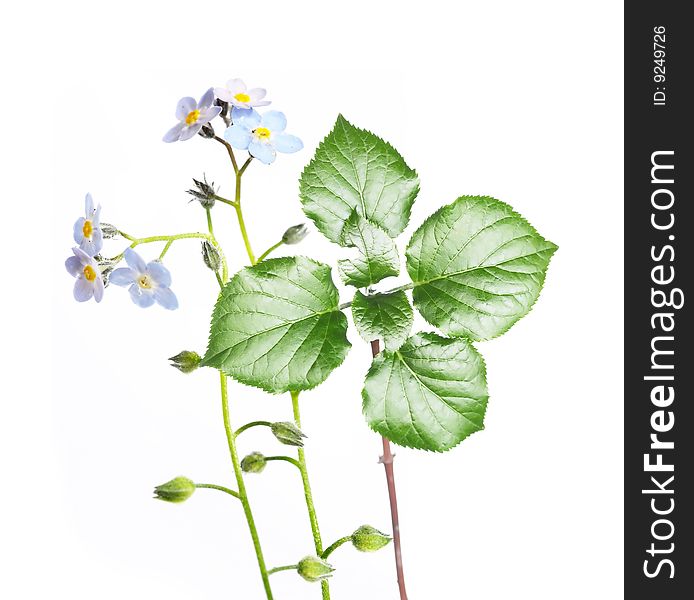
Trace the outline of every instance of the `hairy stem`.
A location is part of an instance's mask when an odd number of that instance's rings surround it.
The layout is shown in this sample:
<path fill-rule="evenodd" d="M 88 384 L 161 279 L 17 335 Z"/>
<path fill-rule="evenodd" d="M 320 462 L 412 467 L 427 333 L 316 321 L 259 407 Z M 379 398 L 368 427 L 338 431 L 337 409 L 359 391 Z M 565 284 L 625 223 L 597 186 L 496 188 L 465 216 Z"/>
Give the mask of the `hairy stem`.
<path fill-rule="evenodd" d="M 278 248 L 284 244 L 284 240 L 280 240 L 279 242 L 273 245 L 269 248 L 262 254 L 260 256 L 257 260 L 257 263 L 261 262 L 271 253 Z"/>
<path fill-rule="evenodd" d="M 291 457 L 281 455 L 283 456 L 270 456 L 265 458 L 266 462 L 275 461 L 284 461 L 292 464 L 301 470 L 301 464 L 295 459 Z"/>
<path fill-rule="evenodd" d="M 287 566 L 282 566 L 273 568 L 268 571 L 269 575 L 273 574 L 277 572 L 289 570 L 296 570 L 298 567 L 298 565 L 285 565 Z"/>
<path fill-rule="evenodd" d="M 328 547 L 324 551 L 321 556 L 321 558 L 326 559 L 332 554 L 332 552 L 342 545 L 352 540 L 352 536 L 346 536 L 339 539 Z"/>
<path fill-rule="evenodd" d="M 238 499 L 240 499 L 239 493 L 226 487 L 214 484 L 200 484 L 196 483 L 194 487 L 201 489 L 213 489 L 221 491 L 226 493 Z"/>
<path fill-rule="evenodd" d="M 254 427 L 260 426 L 271 427 L 272 423 L 268 421 L 254 421 L 246 424 L 237 429 L 235 433 L 235 437 L 238 437 L 242 433 L 247 430 Z"/>
<path fill-rule="evenodd" d="M 235 441 L 235 435 L 230 422 L 227 382 L 226 374 L 220 372 L 221 395 L 224 425 L 234 472 L 237 483 L 238 493 L 248 525 L 256 555 L 258 564 L 266 595 L 267 600 L 273 600 L 272 591 L 270 585 L 268 572 L 266 567 L 258 534 L 254 519 L 248 499 Z"/>
<path fill-rule="evenodd" d="M 386 476 L 389 497 L 393 535 L 396 569 L 400 600 L 407 600 L 407 594 L 405 586 L 404 573 L 402 558 L 398 508 L 393 465 L 393 461 L 394 457 L 391 451 L 390 443 L 387 438 L 382 437 L 383 454 L 379 461 L 384 465 Z M 371 344 L 372 355 L 375 357 L 380 351 L 380 345 L 379 340 L 373 340 Z"/>
<path fill-rule="evenodd" d="M 304 449 L 298 448 L 299 467 L 303 484 L 305 499 L 312 531 L 316 553 L 320 558 L 323 552 L 322 541 L 309 480 Z M 294 420 L 297 428 L 301 429 L 301 421 L 299 403 L 299 392 L 290 392 L 292 401 Z M 324 578 L 321 582 L 322 600 L 330 600 L 329 584 Z"/>

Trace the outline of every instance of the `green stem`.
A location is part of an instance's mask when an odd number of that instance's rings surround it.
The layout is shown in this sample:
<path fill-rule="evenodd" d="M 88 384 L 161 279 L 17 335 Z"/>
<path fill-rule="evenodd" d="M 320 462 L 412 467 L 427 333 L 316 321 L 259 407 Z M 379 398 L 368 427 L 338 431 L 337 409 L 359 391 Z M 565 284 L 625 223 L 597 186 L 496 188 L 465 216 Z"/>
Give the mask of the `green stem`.
<path fill-rule="evenodd" d="M 209 234 L 214 237 L 213 224 L 212 220 L 211 211 L 209 208 L 206 208 L 206 213 L 208 228 Z"/>
<path fill-rule="evenodd" d="M 159 261 L 163 260 L 164 257 L 173 243 L 173 240 L 169 240 L 164 247 L 162 251 L 159 256 Z"/>
<path fill-rule="evenodd" d="M 255 265 L 257 261 L 256 260 L 250 242 L 243 215 L 241 204 L 241 182 L 242 172 L 236 172 L 236 182 L 235 203 L 234 208 L 236 213 L 240 231 L 242 236 L 247 254 L 251 265 Z M 243 167 L 247 166 L 248 163 Z"/>
<path fill-rule="evenodd" d="M 217 241 L 214 235 L 200 232 L 186 233 L 171 235 L 162 235 L 137 238 L 121 231 L 119 232 L 126 240 L 131 241 L 130 248 L 134 248 L 139 245 L 158 242 L 167 242 L 162 257 L 174 241 L 185 239 L 203 239 L 209 241 L 219 252 L 222 264 L 222 280 L 227 282 L 228 276 L 228 268 L 225 256 L 221 247 Z M 122 253 L 111 260 L 118 262 L 122 257 Z"/>
<path fill-rule="evenodd" d="M 239 496 L 248 525 L 253 543 L 261 576 L 267 599 L 268 600 L 273 600 L 273 596 L 258 534 L 248 498 L 237 452 L 234 432 L 231 426 L 229 408 L 227 381 L 226 375 L 220 372 L 221 395 L 224 425 L 234 472 L 237 483 Z"/>
<path fill-rule="evenodd" d="M 308 511 L 315 548 L 317 556 L 321 556 L 323 552 L 321 536 L 317 518 L 310 484 L 307 469 L 305 453 L 303 448 L 298 448 L 298 461 L 302 479 L 306 504 Z M 301 430 L 301 421 L 299 403 L 299 392 L 290 391 L 292 402 L 294 419 L 297 427 Z M 330 600 L 329 583 L 325 579 L 321 581 L 322 600 Z"/>
<path fill-rule="evenodd" d="M 321 556 L 321 558 L 326 559 L 329 557 L 332 552 L 345 543 L 351 541 L 351 536 L 345 536 L 347 537 L 340 538 L 326 549 Z"/>
<path fill-rule="evenodd" d="M 234 435 L 237 437 L 242 433 L 247 430 L 254 427 L 261 426 L 271 427 L 272 423 L 268 421 L 254 421 L 248 423 L 237 429 Z"/>
<path fill-rule="evenodd" d="M 268 575 L 274 574 L 274 573 L 282 571 L 290 570 L 294 570 L 298 569 L 298 565 L 285 565 L 287 566 L 282 566 L 273 568 L 268 571 Z"/>
<path fill-rule="evenodd" d="M 195 486 L 196 488 L 207 489 L 213 489 L 217 490 L 222 491 L 240 500 L 240 496 L 237 492 L 226 487 L 214 484 L 200 484 L 196 483 Z"/>
<path fill-rule="evenodd" d="M 264 457 L 267 462 L 274 461 L 283 461 L 288 462 L 292 464 L 301 470 L 301 466 L 299 462 L 295 459 L 288 456 L 272 456 L 268 457 Z"/>
<path fill-rule="evenodd" d="M 284 244 L 284 240 L 280 240 L 280 241 L 266 250 L 257 260 L 258 263 L 262 262 L 270 253 Z"/>

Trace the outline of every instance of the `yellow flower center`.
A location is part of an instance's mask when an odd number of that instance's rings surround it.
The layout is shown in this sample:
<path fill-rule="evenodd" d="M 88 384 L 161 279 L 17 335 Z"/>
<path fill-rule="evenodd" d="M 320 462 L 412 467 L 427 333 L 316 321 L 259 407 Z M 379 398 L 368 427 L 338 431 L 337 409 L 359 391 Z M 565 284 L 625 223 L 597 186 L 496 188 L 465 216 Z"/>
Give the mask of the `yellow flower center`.
<path fill-rule="evenodd" d="M 96 279 L 97 275 L 95 271 L 91 265 L 86 265 L 83 270 L 83 273 L 86 280 L 90 282 L 94 281 Z"/>
<path fill-rule="evenodd" d="M 91 238 L 93 231 L 93 226 L 91 221 L 90 220 L 86 220 L 83 225 L 82 231 L 85 238 Z"/>
<path fill-rule="evenodd" d="M 152 281 L 148 275 L 142 275 L 138 280 L 138 282 L 139 286 L 145 289 L 151 289 L 153 284 L 152 285 Z"/>
<path fill-rule="evenodd" d="M 200 110 L 196 109 L 190 112 L 189 112 L 185 119 L 185 123 L 189 126 L 195 124 L 198 120 L 200 116 Z"/>
<path fill-rule="evenodd" d="M 271 131 L 267 128 L 263 127 L 258 128 L 254 130 L 255 135 L 261 139 L 269 139 L 271 135 Z"/>
<path fill-rule="evenodd" d="M 251 98 L 247 93 L 240 92 L 242 93 L 237 93 L 234 97 L 237 101 L 241 102 L 246 103 L 250 102 Z"/>

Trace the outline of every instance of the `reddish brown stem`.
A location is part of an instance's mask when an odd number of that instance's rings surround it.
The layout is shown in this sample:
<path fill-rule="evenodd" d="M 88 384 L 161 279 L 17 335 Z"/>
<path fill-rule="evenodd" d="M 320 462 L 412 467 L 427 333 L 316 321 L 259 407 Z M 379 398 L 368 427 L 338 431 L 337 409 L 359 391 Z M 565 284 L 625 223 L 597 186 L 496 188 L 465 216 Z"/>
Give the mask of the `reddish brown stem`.
<path fill-rule="evenodd" d="M 394 456 L 391 451 L 390 443 L 387 438 L 382 437 L 383 454 L 380 458 L 380 462 L 384 465 L 386 476 L 389 497 L 392 525 L 396 569 L 400 600 L 407 600 L 407 594 L 405 586 L 403 565 L 402 560 L 401 542 L 397 498 L 394 475 L 393 462 Z M 379 339 L 371 342 L 372 355 L 375 357 L 380 351 Z"/>

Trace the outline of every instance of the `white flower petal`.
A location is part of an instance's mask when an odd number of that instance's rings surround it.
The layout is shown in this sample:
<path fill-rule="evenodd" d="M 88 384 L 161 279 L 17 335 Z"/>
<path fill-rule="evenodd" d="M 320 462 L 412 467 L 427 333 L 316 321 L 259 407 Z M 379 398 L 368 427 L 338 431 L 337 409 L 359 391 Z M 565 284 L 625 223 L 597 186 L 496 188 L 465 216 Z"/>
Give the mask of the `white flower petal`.
<path fill-rule="evenodd" d="M 180 121 L 184 120 L 189 113 L 196 109 L 197 104 L 194 98 L 190 97 L 183 97 L 178 103 L 176 110 L 176 118 L 180 120 Z"/>
<path fill-rule="evenodd" d="M 230 79 L 227 83 L 227 88 L 230 92 L 232 97 L 237 94 L 246 92 L 247 87 L 243 80 L 238 78 Z"/>
<path fill-rule="evenodd" d="M 261 100 L 266 96 L 267 92 L 264 88 L 254 88 L 247 91 L 247 93 L 250 98 L 250 103 L 254 105 Z"/>
<path fill-rule="evenodd" d="M 93 199 L 90 193 L 87 193 L 85 199 L 85 217 L 88 219 L 92 218 L 94 211 L 94 204 Z"/>
<path fill-rule="evenodd" d="M 230 91 L 226 88 L 217 87 L 214 90 L 216 97 L 221 100 L 226 102 L 230 102 L 232 97 L 233 97 Z"/>

